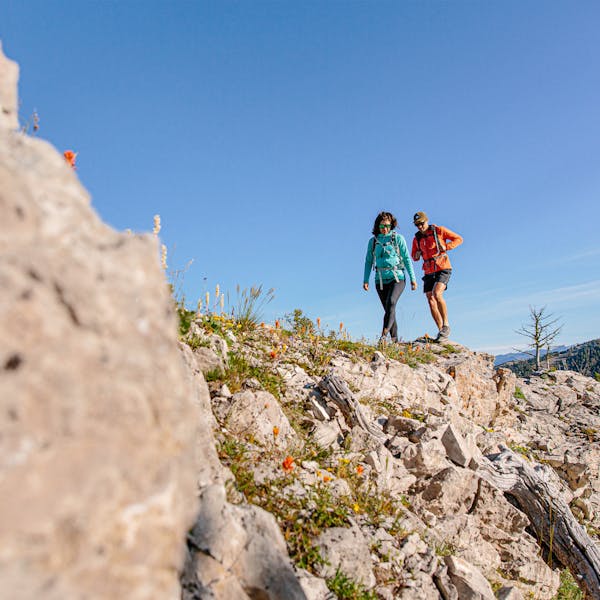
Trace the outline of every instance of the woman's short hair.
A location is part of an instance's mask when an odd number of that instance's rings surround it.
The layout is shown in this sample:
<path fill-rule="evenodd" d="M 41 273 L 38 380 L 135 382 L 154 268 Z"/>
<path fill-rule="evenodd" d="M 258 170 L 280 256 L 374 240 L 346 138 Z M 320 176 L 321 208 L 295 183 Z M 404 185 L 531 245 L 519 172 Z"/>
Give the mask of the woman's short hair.
<path fill-rule="evenodd" d="M 375 220 L 372 232 L 375 237 L 380 233 L 379 226 L 382 220 L 385 218 L 389 219 L 391 222 L 391 229 L 393 230 L 397 225 L 397 221 L 393 214 L 389 212 L 381 211 L 377 216 Z"/>

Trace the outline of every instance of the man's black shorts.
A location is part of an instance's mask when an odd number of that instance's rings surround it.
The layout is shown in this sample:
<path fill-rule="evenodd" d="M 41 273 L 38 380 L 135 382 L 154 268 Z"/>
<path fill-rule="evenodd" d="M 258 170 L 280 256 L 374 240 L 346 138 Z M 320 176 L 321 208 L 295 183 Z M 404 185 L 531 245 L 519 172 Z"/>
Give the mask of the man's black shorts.
<path fill-rule="evenodd" d="M 452 273 L 452 269 L 443 269 L 445 270 L 436 271 L 432 273 L 426 275 L 421 279 L 424 281 L 424 285 L 423 292 L 427 293 L 432 291 L 434 286 L 436 282 L 444 283 L 447 288 L 450 277 Z"/>

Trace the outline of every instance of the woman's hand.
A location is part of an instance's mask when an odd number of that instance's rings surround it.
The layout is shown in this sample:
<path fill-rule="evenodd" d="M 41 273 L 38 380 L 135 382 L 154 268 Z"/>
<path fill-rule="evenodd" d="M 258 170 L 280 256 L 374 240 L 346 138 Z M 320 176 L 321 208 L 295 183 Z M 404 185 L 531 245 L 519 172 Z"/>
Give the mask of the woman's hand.
<path fill-rule="evenodd" d="M 363 283 L 363 289 L 366 291 L 370 290 L 369 289 L 369 283 Z"/>
<path fill-rule="evenodd" d="M 415 281 L 411 281 L 411 290 L 413 290 L 413 291 L 417 289 L 417 282 Z"/>

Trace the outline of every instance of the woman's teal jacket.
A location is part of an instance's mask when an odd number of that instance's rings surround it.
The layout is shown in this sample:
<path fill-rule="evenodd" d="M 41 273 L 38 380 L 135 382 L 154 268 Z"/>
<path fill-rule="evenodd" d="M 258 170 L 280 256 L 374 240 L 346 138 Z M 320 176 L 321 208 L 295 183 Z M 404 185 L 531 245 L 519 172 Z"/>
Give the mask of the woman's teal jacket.
<path fill-rule="evenodd" d="M 411 282 L 416 280 L 412 262 L 405 239 L 401 234 L 394 231 L 388 234 L 381 234 L 377 235 L 377 245 L 373 236 L 369 240 L 365 259 L 364 276 L 363 282 L 368 284 L 373 263 L 373 246 L 375 245 L 376 284 L 380 284 L 380 276 L 384 284 L 393 281 L 397 278 L 400 280 L 405 280 L 405 272 L 407 273 Z"/>

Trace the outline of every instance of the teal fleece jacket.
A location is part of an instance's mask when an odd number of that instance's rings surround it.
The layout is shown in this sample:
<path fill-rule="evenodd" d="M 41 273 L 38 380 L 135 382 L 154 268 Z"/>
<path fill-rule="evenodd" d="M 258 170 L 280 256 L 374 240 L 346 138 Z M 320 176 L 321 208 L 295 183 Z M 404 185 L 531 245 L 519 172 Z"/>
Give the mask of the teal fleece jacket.
<path fill-rule="evenodd" d="M 379 278 L 380 272 L 384 284 L 395 280 L 394 273 L 394 267 L 400 263 L 400 257 L 404 265 L 404 270 L 400 269 L 395 272 L 399 280 L 405 280 L 405 271 L 407 272 L 411 282 L 416 282 L 416 279 L 412 262 L 405 239 L 402 235 L 396 232 L 392 232 L 388 234 L 381 234 L 377 235 L 378 244 L 375 249 L 375 261 L 377 266 L 376 279 L 376 286 L 380 282 Z M 373 264 L 373 251 L 374 239 L 372 236 L 368 243 L 365 260 L 364 275 L 363 283 L 368 283 Z M 400 256 L 398 256 L 395 246 L 392 241 L 392 234 L 396 239 L 396 244 L 400 252 Z"/>

